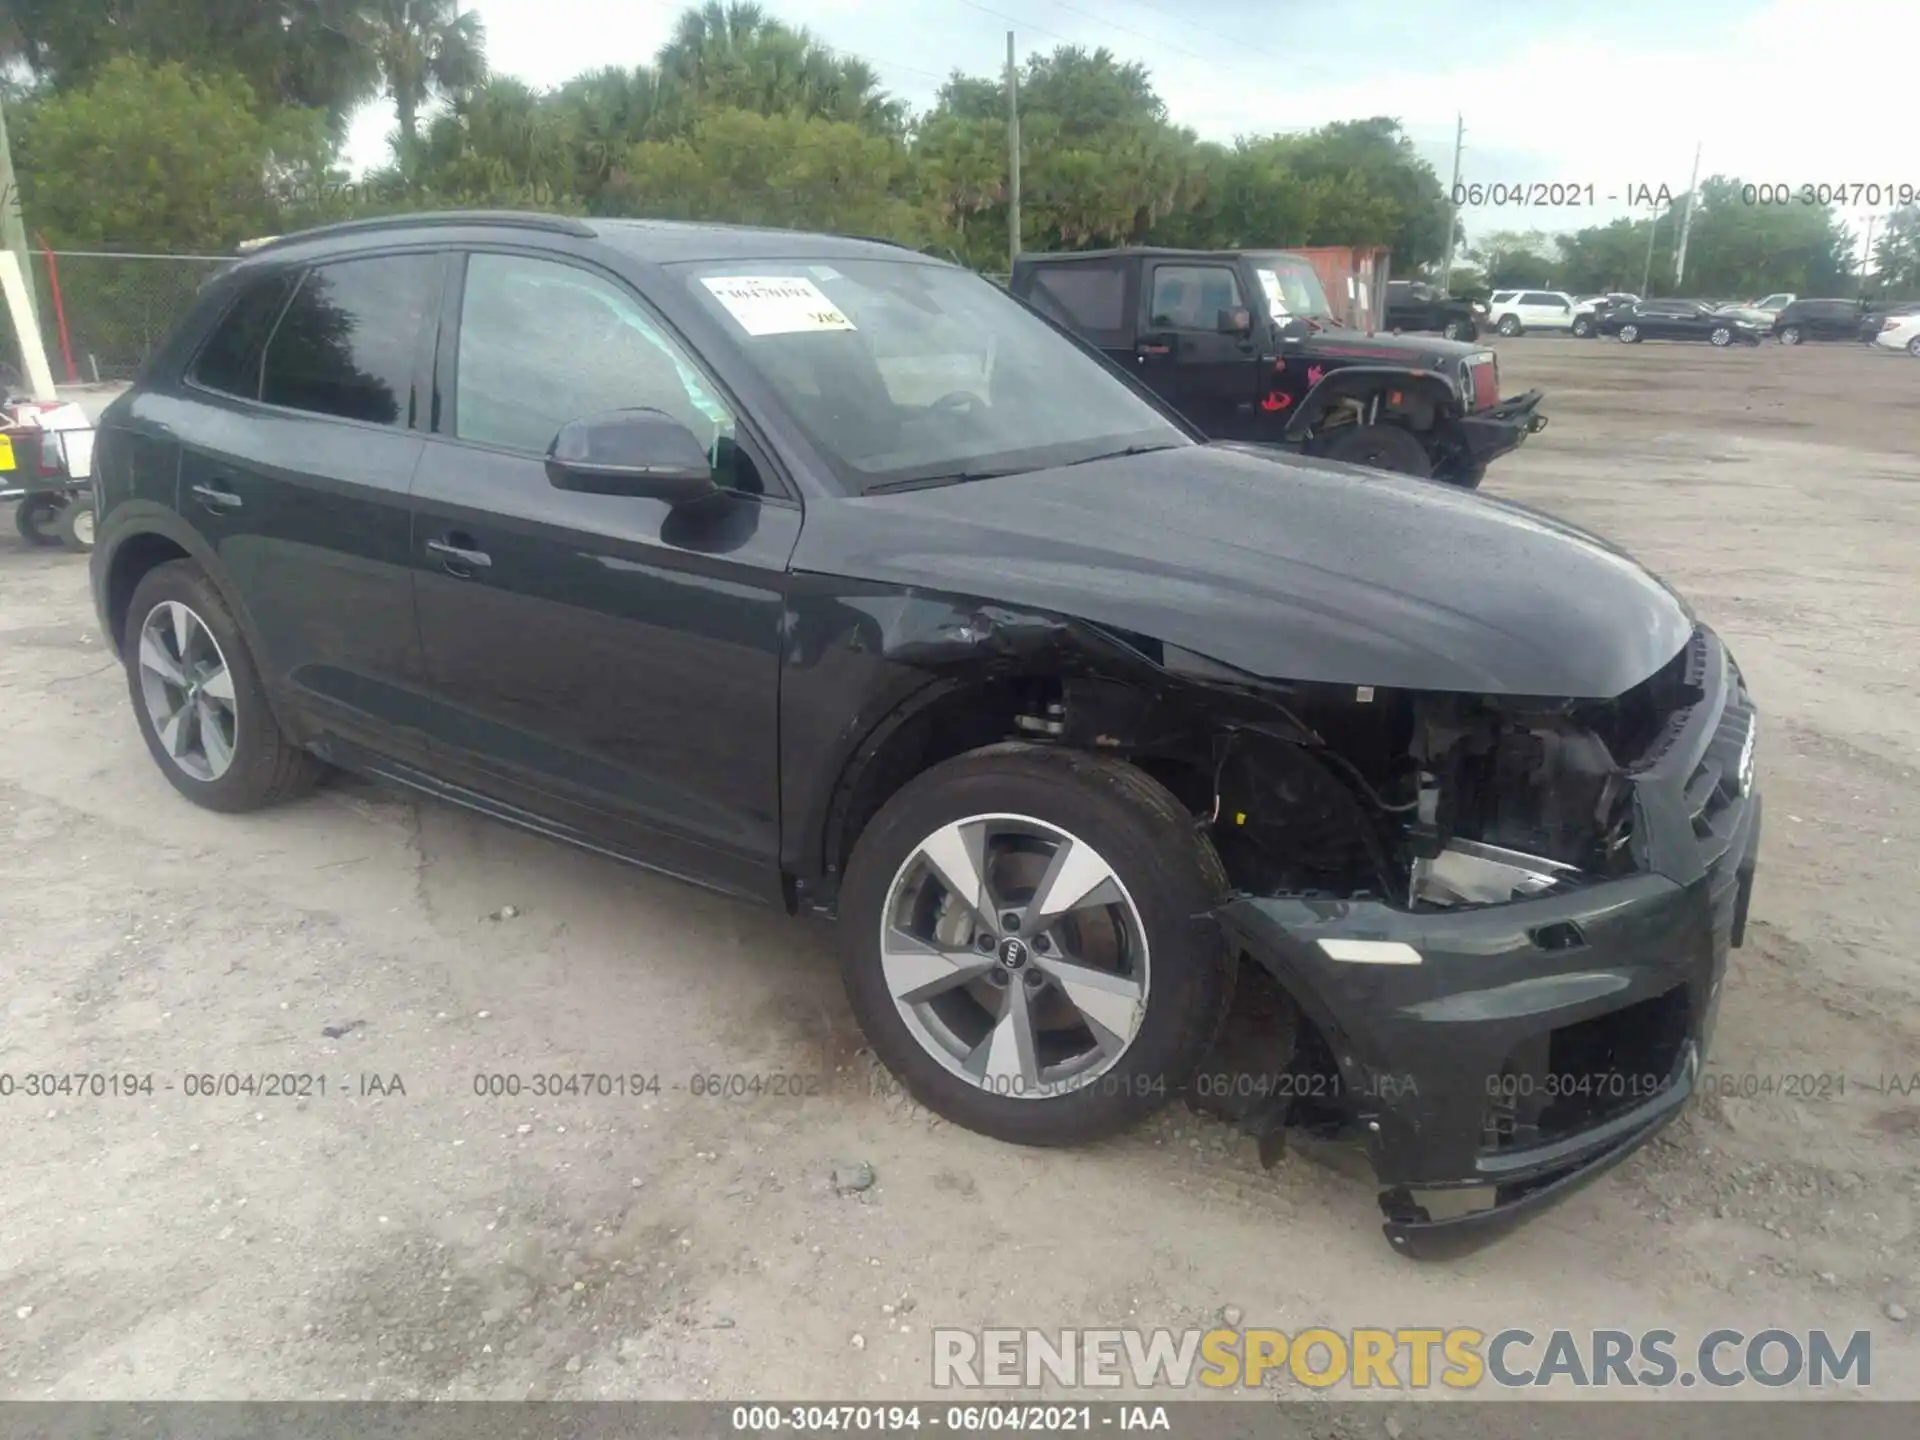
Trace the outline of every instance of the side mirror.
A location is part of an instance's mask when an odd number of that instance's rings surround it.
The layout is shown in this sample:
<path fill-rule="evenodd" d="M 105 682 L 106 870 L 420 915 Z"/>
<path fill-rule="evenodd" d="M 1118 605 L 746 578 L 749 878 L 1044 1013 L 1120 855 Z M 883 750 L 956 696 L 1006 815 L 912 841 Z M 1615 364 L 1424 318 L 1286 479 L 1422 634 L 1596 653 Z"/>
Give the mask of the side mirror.
<path fill-rule="evenodd" d="M 562 427 L 549 448 L 545 466 L 551 484 L 560 489 L 585 493 L 656 498 L 676 507 L 693 503 L 718 493 L 706 449 L 689 429 L 660 410 L 639 407 L 575 420 Z"/>
<path fill-rule="evenodd" d="M 1222 308 L 1217 312 L 1216 327 L 1220 334 L 1246 334 L 1251 332 L 1252 326 L 1251 312 L 1245 308 Z"/>

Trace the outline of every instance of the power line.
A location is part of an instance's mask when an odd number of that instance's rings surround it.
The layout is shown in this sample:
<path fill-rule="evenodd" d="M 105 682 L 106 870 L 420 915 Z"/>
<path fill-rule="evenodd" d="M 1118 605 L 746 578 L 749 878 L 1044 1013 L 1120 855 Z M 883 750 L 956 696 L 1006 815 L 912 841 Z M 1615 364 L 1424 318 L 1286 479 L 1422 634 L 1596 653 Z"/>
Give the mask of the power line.
<path fill-rule="evenodd" d="M 1217 39 L 1225 41 L 1236 49 L 1250 49 L 1286 66 L 1290 73 L 1297 73 L 1303 68 L 1296 58 L 1282 56 L 1275 52 L 1239 37 L 1229 36 L 1221 32 L 1194 25 L 1190 18 L 1177 14 L 1147 0 L 1128 0 L 1133 3 Z M 1324 66 L 1315 65 L 1307 68 L 1310 73 L 1326 76 L 1332 75 Z M 1168 43 L 1157 41 L 1152 43 Z"/>
<path fill-rule="evenodd" d="M 1211 65 L 1215 62 L 1163 39 L 1159 39 L 1118 24 L 1109 19 L 1093 15 L 1061 0 L 1048 0 L 1048 3 L 1100 25 L 1140 39 L 1152 45 L 1162 46 L 1204 64 Z"/>
<path fill-rule="evenodd" d="M 1078 43 L 1068 37 L 1035 24 L 1021 20 L 1002 11 L 977 3 L 977 0 L 958 0 L 958 3 L 996 18 L 1019 29 L 1031 30 L 1069 45 Z"/>

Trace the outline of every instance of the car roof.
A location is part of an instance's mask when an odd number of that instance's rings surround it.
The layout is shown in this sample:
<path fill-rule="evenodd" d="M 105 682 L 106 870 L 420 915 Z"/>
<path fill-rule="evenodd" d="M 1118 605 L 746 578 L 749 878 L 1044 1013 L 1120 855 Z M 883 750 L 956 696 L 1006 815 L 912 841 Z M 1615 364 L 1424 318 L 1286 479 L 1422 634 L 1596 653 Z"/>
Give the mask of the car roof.
<path fill-rule="evenodd" d="M 565 216 L 532 211 L 443 211 L 352 220 L 268 239 L 251 250 L 245 263 L 350 254 L 396 240 L 440 237 L 461 240 L 542 234 L 579 240 L 598 240 L 635 257 L 656 263 L 763 258 L 909 259 L 934 266 L 947 264 L 896 242 L 794 230 L 699 222 Z"/>
<path fill-rule="evenodd" d="M 1130 246 L 1087 251 L 1023 253 L 1016 260 L 1016 264 L 1046 263 L 1051 264 L 1134 258 L 1166 258 L 1216 261 L 1231 257 L 1295 253 L 1283 247 L 1250 247 L 1238 249 L 1192 249 L 1168 247 Z"/>

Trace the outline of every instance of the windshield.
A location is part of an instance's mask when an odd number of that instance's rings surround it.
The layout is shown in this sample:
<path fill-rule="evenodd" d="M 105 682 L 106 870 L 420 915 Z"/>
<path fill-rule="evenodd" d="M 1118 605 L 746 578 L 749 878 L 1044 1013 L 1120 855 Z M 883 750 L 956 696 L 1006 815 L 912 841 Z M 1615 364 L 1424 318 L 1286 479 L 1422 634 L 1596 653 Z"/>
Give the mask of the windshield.
<path fill-rule="evenodd" d="M 1284 253 L 1263 253 L 1252 256 L 1252 262 L 1266 295 L 1273 318 L 1282 323 L 1296 317 L 1331 319 L 1332 311 L 1317 274 L 1308 262 L 1297 256 Z"/>
<path fill-rule="evenodd" d="M 732 332 L 749 362 L 775 390 L 851 492 L 1044 468 L 1132 450 L 1191 444 L 1187 436 L 1146 400 L 996 286 L 966 270 L 924 262 L 860 259 L 817 261 L 762 260 L 675 264 L 695 298 Z"/>

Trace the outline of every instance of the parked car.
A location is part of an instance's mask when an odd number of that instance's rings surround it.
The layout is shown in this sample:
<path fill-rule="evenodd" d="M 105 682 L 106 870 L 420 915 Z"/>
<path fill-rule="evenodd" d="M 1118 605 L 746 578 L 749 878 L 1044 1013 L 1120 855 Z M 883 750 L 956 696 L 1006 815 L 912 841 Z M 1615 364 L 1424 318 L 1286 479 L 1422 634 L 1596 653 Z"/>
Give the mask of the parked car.
<path fill-rule="evenodd" d="M 1600 334 L 1598 320 L 1622 305 L 1636 303 L 1639 297 L 1623 292 L 1611 292 L 1597 295 L 1578 297 L 1574 300 L 1575 312 L 1570 328 L 1573 335 L 1579 338 L 1588 338 Z"/>
<path fill-rule="evenodd" d="M 1387 1234 L 1407 1254 L 1480 1240 L 1607 1169 L 1682 1111 L 1703 1069 L 1729 948 L 1742 943 L 1760 824 L 1752 702 L 1725 645 L 1658 578 L 1568 523 L 1472 494 L 1201 436 L 1129 376 L 977 275 L 897 246 L 818 235 L 644 221 L 453 213 L 350 222 L 265 244 L 212 282 L 99 427 L 93 596 L 153 762 L 188 801 L 233 813 L 292 799 L 330 762 L 714 890 L 837 922 L 848 1000 L 877 1055 L 931 1111 L 998 1139 L 1047 1146 L 1108 1136 L 1187 1088 L 1213 1041 L 1244 960 L 1284 992 L 1252 1128 L 1350 1138 L 1374 1163 Z"/>
<path fill-rule="evenodd" d="M 1504 290 L 1494 292 L 1489 303 L 1489 321 L 1500 335 L 1511 337 L 1533 330 L 1572 332 L 1576 316 L 1584 312 L 1567 293 L 1538 290 Z"/>
<path fill-rule="evenodd" d="M 1439 333 L 1449 340 L 1472 341 L 1479 335 L 1479 314 L 1471 302 L 1447 296 L 1435 287 L 1422 282 L 1390 281 L 1387 289 L 1385 319 L 1386 327 L 1396 333 L 1406 331 Z"/>
<path fill-rule="evenodd" d="M 1863 312 L 1862 303 L 1855 299 L 1795 299 L 1779 311 L 1771 331 L 1783 344 L 1794 345 L 1809 341 L 1851 340 L 1858 338 Z"/>
<path fill-rule="evenodd" d="M 1713 307 L 1715 313 L 1747 323 L 1763 333 L 1770 333 L 1774 318 L 1771 312 L 1754 307 L 1736 303 L 1725 303 Z"/>
<path fill-rule="evenodd" d="M 1902 318 L 1920 311 L 1920 301 L 1892 302 L 1866 302 L 1863 308 L 1857 338 L 1863 343 L 1871 344 L 1876 343 L 1888 320 Z"/>
<path fill-rule="evenodd" d="M 1539 389 L 1502 400 L 1494 351 L 1443 339 L 1361 333 L 1338 326 L 1315 271 L 1304 258 L 1277 251 L 1224 252 L 1136 248 L 1104 251 L 1025 254 L 1013 266 L 1011 293 L 1097 347 L 1211 437 L 1284 445 L 1307 454 L 1432 478 L 1467 488 L 1479 486 L 1488 465 L 1546 425 Z"/>
<path fill-rule="evenodd" d="M 1760 345 L 1765 332 L 1752 323 L 1719 311 L 1701 302 L 1684 300 L 1650 300 L 1619 308 L 1606 317 L 1606 329 L 1624 343 L 1638 343 L 1645 340 L 1704 341 L 1722 349 L 1735 344 Z"/>
<path fill-rule="evenodd" d="M 1780 312 L 1799 298 L 1791 292 L 1775 292 L 1750 302 L 1750 308 L 1763 312 L 1769 317 L 1769 324 L 1779 316 Z"/>
<path fill-rule="evenodd" d="M 1908 307 L 1901 313 L 1891 313 L 1883 317 L 1874 341 L 1877 346 L 1902 351 L 1920 358 L 1920 309 Z"/>

